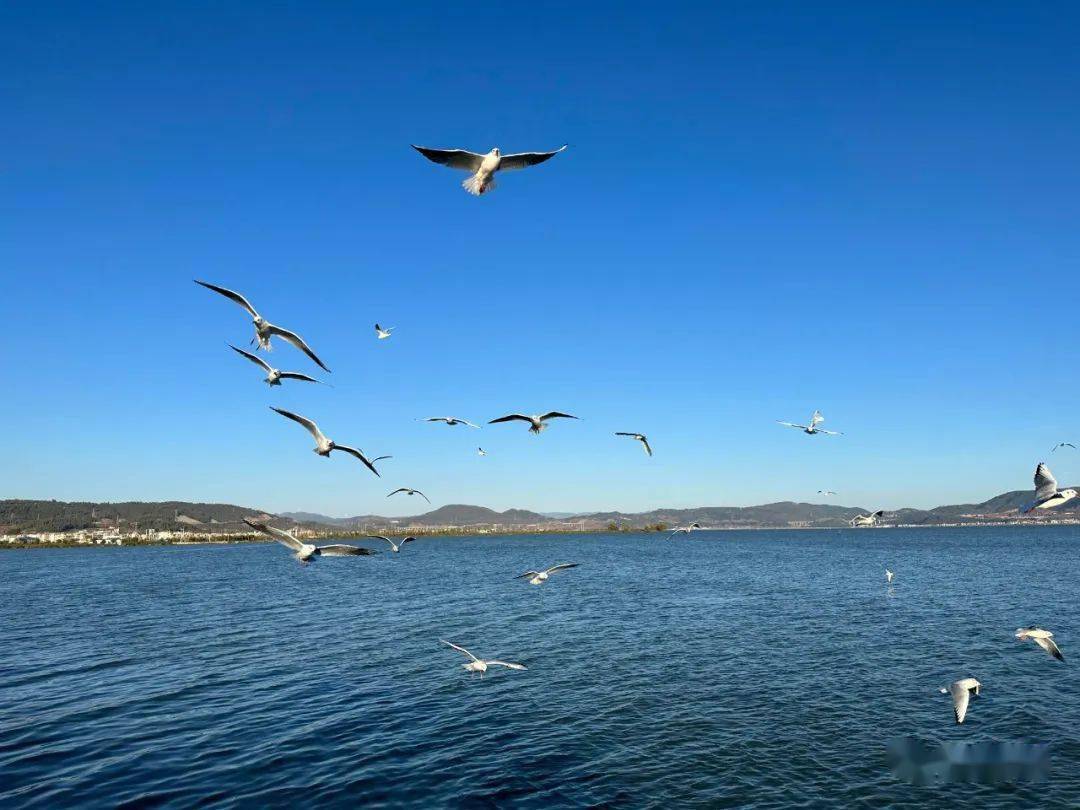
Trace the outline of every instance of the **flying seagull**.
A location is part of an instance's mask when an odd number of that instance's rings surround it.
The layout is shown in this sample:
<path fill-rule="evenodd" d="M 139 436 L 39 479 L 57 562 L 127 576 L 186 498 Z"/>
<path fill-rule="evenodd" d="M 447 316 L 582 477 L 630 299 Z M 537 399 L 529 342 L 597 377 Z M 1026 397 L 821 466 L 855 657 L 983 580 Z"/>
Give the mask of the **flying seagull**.
<path fill-rule="evenodd" d="M 1064 662 L 1064 656 L 1053 639 L 1053 633 L 1049 631 L 1041 629 L 1033 625 L 1026 628 L 1021 628 L 1016 631 L 1015 638 L 1022 640 L 1032 640 L 1040 647 L 1052 656 L 1058 660 Z"/>
<path fill-rule="evenodd" d="M 409 542 L 414 542 L 416 537 L 408 536 L 401 540 L 400 543 L 394 543 L 389 537 L 376 535 L 372 535 L 368 538 L 384 540 L 389 543 L 393 553 L 398 553 L 403 545 Z"/>
<path fill-rule="evenodd" d="M 834 491 L 826 490 L 819 490 L 818 493 L 827 496 L 834 496 L 838 494 Z"/>
<path fill-rule="evenodd" d="M 389 458 L 391 456 L 382 456 L 375 459 L 369 459 L 358 449 L 338 444 L 326 437 L 312 420 L 288 411 L 270 406 L 272 410 L 298 423 L 307 429 L 315 439 L 316 443 L 315 453 L 327 458 L 333 450 L 339 450 L 354 456 L 376 475 L 381 477 L 374 465 L 374 461 Z"/>
<path fill-rule="evenodd" d="M 433 162 L 452 168 L 469 172 L 469 177 L 461 184 L 468 193 L 479 196 L 495 188 L 495 172 L 522 169 L 542 163 L 565 149 L 566 145 L 550 152 L 528 152 L 503 155 L 497 147 L 483 155 L 459 149 L 450 150 L 430 148 L 413 145 L 416 150 Z"/>
<path fill-rule="evenodd" d="M 330 371 L 325 365 L 315 354 L 301 337 L 295 333 L 270 323 L 263 318 L 241 294 L 216 285 L 201 281 L 195 279 L 195 282 L 228 298 L 243 307 L 252 316 L 256 334 L 252 342 L 257 344 L 258 348 L 268 351 L 272 351 L 271 338 L 277 336 L 290 343 L 303 352 L 320 367 L 329 373 Z"/>
<path fill-rule="evenodd" d="M 815 410 L 808 425 L 803 425 L 777 420 L 779 424 L 798 429 L 809 435 L 821 434 L 832 435 L 843 435 L 839 432 L 826 430 L 817 426 L 825 420 L 820 411 Z"/>
<path fill-rule="evenodd" d="M 550 575 L 557 572 L 577 567 L 580 564 L 574 563 L 569 564 L 560 564 L 541 571 L 537 571 L 529 570 L 514 579 L 529 578 L 529 584 L 536 585 L 540 585 L 547 581 Z"/>
<path fill-rule="evenodd" d="M 1063 447 L 1068 447 L 1076 449 L 1076 445 L 1072 443 L 1068 442 L 1060 442 L 1052 448 L 1051 452 L 1056 452 L 1056 449 Z"/>
<path fill-rule="evenodd" d="M 281 380 L 286 379 L 292 379 L 317 383 L 321 383 L 317 379 L 301 373 L 288 371 L 281 371 L 272 367 L 260 357 L 230 344 L 228 344 L 233 350 L 261 367 L 267 372 L 267 376 L 264 381 L 270 386 L 281 386 Z"/>
<path fill-rule="evenodd" d="M 643 448 L 647 455 L 651 457 L 653 454 L 647 438 L 644 434 L 627 432 L 616 432 L 615 435 L 620 436 L 630 437 L 642 443 Z"/>
<path fill-rule="evenodd" d="M 858 515 L 852 518 L 849 522 L 852 527 L 859 527 L 872 526 L 877 524 L 879 518 L 885 513 L 882 509 L 867 515 Z"/>
<path fill-rule="evenodd" d="M 949 687 L 940 689 L 941 694 L 951 694 L 956 721 L 959 725 L 963 723 L 968 709 L 969 701 L 972 696 L 979 697 L 982 684 L 977 679 L 968 677 L 952 683 Z"/>
<path fill-rule="evenodd" d="M 389 493 L 387 497 L 390 497 L 398 493 L 403 492 L 411 496 L 414 495 L 419 495 L 425 499 L 429 504 L 431 503 L 427 496 L 419 490 L 403 487 L 401 487 Z"/>
<path fill-rule="evenodd" d="M 516 420 L 530 423 L 529 431 L 534 434 L 538 435 L 548 427 L 546 421 L 555 418 L 561 418 L 578 419 L 578 417 L 569 414 L 553 411 L 542 415 L 527 415 L 515 413 L 498 418 L 489 421 L 489 424 L 502 423 Z"/>
<path fill-rule="evenodd" d="M 677 528 L 668 535 L 668 539 L 672 538 L 677 534 L 684 533 L 689 534 L 691 531 L 702 528 L 699 523 L 695 522 L 688 526 Z"/>
<path fill-rule="evenodd" d="M 1057 482 L 1047 466 L 1043 463 L 1039 463 L 1034 474 L 1035 492 L 1034 500 L 1020 510 L 1024 515 L 1036 509 L 1049 509 L 1063 504 L 1077 496 L 1077 491 L 1073 489 L 1058 490 Z"/>
<path fill-rule="evenodd" d="M 516 663 L 512 663 L 495 660 L 483 660 L 478 658 L 466 649 L 447 641 L 439 639 L 443 643 L 467 656 L 471 662 L 462 665 L 465 670 L 471 672 L 479 672 L 483 678 L 483 672 L 486 672 L 489 666 L 500 666 L 515 670 L 526 670 L 526 666 Z"/>
<path fill-rule="evenodd" d="M 482 447 L 478 447 L 478 455 L 481 456 L 485 456 L 487 455 L 486 451 L 484 451 Z"/>
<path fill-rule="evenodd" d="M 431 417 L 425 418 L 419 421 L 432 422 L 443 422 L 448 426 L 455 426 L 461 424 L 463 424 L 473 428 L 480 429 L 480 426 L 463 419 L 450 416 L 444 417 Z"/>
<path fill-rule="evenodd" d="M 257 531 L 273 538 L 283 545 L 295 552 L 296 559 L 302 563 L 308 563 L 313 557 L 324 556 L 365 556 L 377 553 L 369 549 L 344 544 L 320 546 L 304 543 L 296 539 L 291 533 L 249 518 L 242 518 L 246 524 Z"/>
<path fill-rule="evenodd" d="M 887 583 L 892 583 L 894 576 L 893 572 L 886 568 L 885 573 Z"/>
<path fill-rule="evenodd" d="M 394 327 L 382 328 L 377 322 L 374 327 L 378 339 L 385 339 L 390 337 Z"/>

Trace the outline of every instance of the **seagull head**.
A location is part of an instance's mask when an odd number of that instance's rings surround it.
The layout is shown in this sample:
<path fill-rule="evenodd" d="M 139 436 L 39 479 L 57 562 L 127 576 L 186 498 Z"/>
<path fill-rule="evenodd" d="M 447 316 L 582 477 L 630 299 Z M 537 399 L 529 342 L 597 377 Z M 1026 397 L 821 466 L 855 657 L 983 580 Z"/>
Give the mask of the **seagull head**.
<path fill-rule="evenodd" d="M 491 151 L 491 154 L 498 156 L 501 154 L 500 149 L 497 147 L 493 147 Z"/>

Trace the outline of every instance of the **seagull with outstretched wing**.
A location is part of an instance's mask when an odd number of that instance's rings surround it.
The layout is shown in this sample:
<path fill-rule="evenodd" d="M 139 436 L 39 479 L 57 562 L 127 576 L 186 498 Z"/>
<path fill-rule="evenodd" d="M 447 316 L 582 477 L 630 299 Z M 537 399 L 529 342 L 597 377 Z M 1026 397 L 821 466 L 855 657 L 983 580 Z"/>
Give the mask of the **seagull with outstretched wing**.
<path fill-rule="evenodd" d="M 323 384 L 318 380 L 312 377 L 298 372 L 282 371 L 274 368 L 259 356 L 232 345 L 227 344 L 237 353 L 264 369 L 267 375 L 264 381 L 270 386 L 281 386 L 281 379 L 291 379 Z"/>
<path fill-rule="evenodd" d="M 828 435 L 843 435 L 840 432 L 827 430 L 817 426 L 826 420 L 819 410 L 815 410 L 808 425 L 804 425 L 777 420 L 778 423 L 784 426 L 799 429 L 803 432 L 809 435 L 823 434 Z"/>
<path fill-rule="evenodd" d="M 692 531 L 697 530 L 702 528 L 699 523 L 695 522 L 687 526 L 683 527 L 678 527 L 669 534 L 667 539 L 671 539 L 678 534 L 685 534 L 689 535 Z"/>
<path fill-rule="evenodd" d="M 316 446 L 313 451 L 318 455 L 328 458 L 332 451 L 337 450 L 350 454 L 359 460 L 377 476 L 381 477 L 374 465 L 374 461 L 391 457 L 389 456 L 382 456 L 375 459 L 369 459 L 359 450 L 355 448 L 338 444 L 326 437 L 321 431 L 315 422 L 307 418 L 285 410 L 271 406 L 271 410 L 303 426 L 315 438 Z"/>
<path fill-rule="evenodd" d="M 1031 640 L 1057 660 L 1064 662 L 1064 657 L 1058 646 L 1053 639 L 1054 633 L 1033 625 L 1026 628 L 1021 628 L 1016 631 L 1015 638 L 1022 640 Z"/>
<path fill-rule="evenodd" d="M 615 435 L 633 438 L 641 443 L 646 454 L 651 457 L 653 454 L 652 450 L 647 438 L 644 434 L 629 432 L 616 432 Z"/>
<path fill-rule="evenodd" d="M 458 149 L 438 149 L 413 145 L 413 148 L 433 162 L 451 168 L 469 172 L 469 177 L 461 184 L 468 193 L 478 196 L 483 195 L 495 187 L 494 175 L 500 171 L 518 170 L 543 163 L 565 149 L 566 144 L 555 151 L 502 154 L 498 148 L 494 148 L 486 154 L 480 154 Z"/>
<path fill-rule="evenodd" d="M 1034 499 L 1020 510 L 1024 515 L 1037 509 L 1041 510 L 1048 509 L 1061 505 L 1075 498 L 1078 494 L 1075 489 L 1058 490 L 1058 484 L 1048 467 L 1043 463 L 1039 463 L 1034 474 L 1035 494 Z"/>
<path fill-rule="evenodd" d="M 530 424 L 529 432 L 538 435 L 549 426 L 545 423 L 550 419 L 559 418 L 578 419 L 578 417 L 566 413 L 555 411 L 540 415 L 528 415 L 516 413 L 497 418 L 489 421 L 489 424 L 502 423 L 512 421 L 523 421 Z"/>
<path fill-rule="evenodd" d="M 448 426 L 455 426 L 461 424 L 474 428 L 480 429 L 480 426 L 463 419 L 451 416 L 441 416 L 439 417 L 429 417 L 418 420 L 419 421 L 432 422 L 440 422 L 444 423 Z"/>
<path fill-rule="evenodd" d="M 370 535 L 369 539 L 377 539 L 385 541 L 390 545 L 393 553 L 398 553 L 401 547 L 407 543 L 415 541 L 415 537 L 409 536 L 402 539 L 400 543 L 396 543 L 388 537 L 379 535 Z"/>
<path fill-rule="evenodd" d="M 954 707 L 954 714 L 957 724 L 963 723 L 967 713 L 970 699 L 980 695 L 981 683 L 974 678 L 969 677 L 954 682 L 947 687 L 940 688 L 940 692 L 951 696 Z"/>
<path fill-rule="evenodd" d="M 457 651 L 467 656 L 471 660 L 467 663 L 462 665 L 465 670 L 471 672 L 479 672 L 482 678 L 489 666 L 501 666 L 508 669 L 521 671 L 526 670 L 526 666 L 516 663 L 505 662 L 498 660 L 483 660 L 477 657 L 464 648 L 445 640 L 440 639 L 441 643 L 445 644 Z"/>
<path fill-rule="evenodd" d="M 324 556 L 366 556 L 378 553 L 369 549 L 345 544 L 318 546 L 301 542 L 293 534 L 260 521 L 243 517 L 244 523 L 259 532 L 271 537 L 294 552 L 296 559 L 305 564 L 315 557 Z"/>
<path fill-rule="evenodd" d="M 415 495 L 419 495 L 425 499 L 430 504 L 430 499 L 422 492 L 415 489 L 404 487 L 400 487 L 387 495 L 388 498 L 399 493 L 405 493 L 410 496 Z"/>
<path fill-rule="evenodd" d="M 529 584 L 536 585 L 540 585 L 547 581 L 551 574 L 571 569 L 580 565 L 576 563 L 571 563 L 567 564 L 559 564 L 543 570 L 535 571 L 531 570 L 517 576 L 515 579 L 529 578 Z"/>

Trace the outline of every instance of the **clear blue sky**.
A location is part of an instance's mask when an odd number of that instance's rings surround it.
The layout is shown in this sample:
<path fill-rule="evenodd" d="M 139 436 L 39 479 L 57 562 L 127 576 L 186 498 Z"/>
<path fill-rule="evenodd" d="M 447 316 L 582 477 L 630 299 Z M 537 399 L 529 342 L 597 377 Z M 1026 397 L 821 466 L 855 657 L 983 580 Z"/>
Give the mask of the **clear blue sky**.
<path fill-rule="evenodd" d="M 817 489 L 836 489 L 841 503 L 888 507 L 976 500 L 1031 485 L 1032 469 L 1055 441 L 1080 439 L 1074 357 L 1080 222 L 1080 11 L 1068 4 L 804 3 L 491 5 L 298 3 L 38 3 L 0 7 L 0 314 L 4 333 L 0 497 L 217 501 L 339 514 L 415 514 L 424 504 L 384 497 L 395 486 L 416 486 L 442 502 L 567 511 L 817 500 Z M 268 391 L 255 369 L 224 346 L 249 340 L 250 322 L 238 307 L 191 283 L 199 277 L 245 292 L 269 319 L 300 331 L 331 366 L 334 389 L 298 384 Z M 543 166 L 504 177 L 494 193 L 478 200 L 460 190 L 461 175 L 423 160 L 409 144 L 489 150 L 570 149 Z M 348 457 L 317 458 L 304 431 L 267 410 L 270 403 L 312 416 L 336 440 L 393 457 L 379 481 Z M 482 422 L 512 410 L 578 413 L 535 439 L 520 424 L 448 429 L 413 419 L 446 413 Z M 773 421 L 802 421 L 817 407 L 845 437 L 806 437 Z M 1080 456 L 1065 449 L 1050 460 L 1062 483 L 1080 482 Z M 282 343 L 271 356 L 278 366 L 312 372 L 304 356 Z M 657 452 L 652 460 L 613 430 L 646 431 Z M 398 327 L 391 341 L 375 341 L 374 321 Z"/>

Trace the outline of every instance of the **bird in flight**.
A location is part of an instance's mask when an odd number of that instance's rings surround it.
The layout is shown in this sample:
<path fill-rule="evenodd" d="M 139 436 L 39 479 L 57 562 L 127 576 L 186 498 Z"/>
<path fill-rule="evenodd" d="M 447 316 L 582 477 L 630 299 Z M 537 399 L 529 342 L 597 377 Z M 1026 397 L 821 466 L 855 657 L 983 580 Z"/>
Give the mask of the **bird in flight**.
<path fill-rule="evenodd" d="M 980 682 L 974 678 L 969 677 L 953 682 L 949 687 L 940 689 L 941 693 L 951 695 L 954 707 L 954 713 L 957 724 L 963 724 L 971 696 L 978 697 L 982 686 Z"/>
<path fill-rule="evenodd" d="M 628 432 L 616 432 L 615 435 L 633 438 L 641 443 L 646 454 L 651 457 L 653 454 L 647 438 L 644 434 Z"/>
<path fill-rule="evenodd" d="M 885 573 L 887 583 L 892 583 L 894 576 L 893 572 L 886 568 Z"/>
<path fill-rule="evenodd" d="M 378 339 L 385 339 L 390 337 L 394 327 L 382 328 L 377 322 L 374 327 Z"/>
<path fill-rule="evenodd" d="M 489 421 L 489 424 L 501 423 L 517 420 L 527 422 L 530 424 L 529 432 L 538 435 L 549 426 L 545 423 L 550 419 L 559 418 L 579 419 L 569 414 L 553 411 L 542 415 L 527 415 L 515 413 L 498 418 Z"/>
<path fill-rule="evenodd" d="M 481 456 L 486 456 L 487 452 L 483 450 L 483 448 L 482 447 L 478 447 L 478 455 Z"/>
<path fill-rule="evenodd" d="M 260 357 L 230 344 L 228 344 L 232 349 L 247 359 L 263 368 L 267 375 L 264 381 L 270 386 L 281 386 L 281 380 L 286 379 L 292 379 L 317 383 L 321 381 L 307 375 L 297 372 L 285 371 L 281 371 L 272 367 Z"/>
<path fill-rule="evenodd" d="M 369 539 L 378 539 L 383 540 L 389 543 L 393 553 L 398 553 L 404 544 L 415 541 L 415 537 L 408 536 L 401 540 L 400 543 L 396 543 L 387 536 L 371 535 Z"/>
<path fill-rule="evenodd" d="M 411 496 L 414 495 L 419 495 L 425 499 L 429 504 L 431 503 L 427 496 L 419 490 L 403 487 L 401 487 L 388 494 L 388 498 L 398 493 L 405 493 Z"/>
<path fill-rule="evenodd" d="M 1057 482 L 1047 466 L 1043 463 L 1038 463 L 1034 476 L 1035 494 L 1034 500 L 1020 510 L 1024 515 L 1036 509 L 1049 509 L 1063 504 L 1077 496 L 1077 491 L 1073 489 L 1058 490 Z"/>
<path fill-rule="evenodd" d="M 479 154 L 459 149 L 442 149 L 430 148 L 413 145 L 416 150 L 433 162 L 452 168 L 469 172 L 469 177 L 462 183 L 462 187 L 470 194 L 480 196 L 492 190 L 495 186 L 494 176 L 497 172 L 522 169 L 542 163 L 565 149 L 566 144 L 554 151 L 504 154 L 496 147 L 486 154 Z"/>
<path fill-rule="evenodd" d="M 1072 443 L 1068 442 L 1060 442 L 1052 448 L 1051 452 L 1056 452 L 1056 450 L 1062 447 L 1068 447 L 1076 449 L 1076 445 Z"/>
<path fill-rule="evenodd" d="M 461 424 L 463 424 L 473 428 L 480 429 L 480 426 L 463 419 L 450 416 L 446 416 L 442 417 L 428 417 L 421 420 L 427 422 L 442 422 L 449 426 L 455 426 Z"/>
<path fill-rule="evenodd" d="M 690 534 L 693 530 L 702 529 L 699 523 L 695 522 L 688 525 L 690 526 L 676 528 L 668 535 L 668 539 L 672 539 L 677 534 L 683 533 Z"/>
<path fill-rule="evenodd" d="M 377 476 L 381 477 L 374 465 L 375 461 L 392 457 L 390 456 L 381 456 L 374 459 L 369 459 L 359 450 L 355 448 L 338 444 L 327 438 L 313 421 L 297 414 L 274 407 L 270 409 L 294 421 L 306 428 L 316 441 L 316 446 L 313 451 L 320 456 L 328 457 L 332 451 L 337 450 L 347 453 L 357 458 Z"/>
<path fill-rule="evenodd" d="M 852 518 L 849 522 L 852 527 L 863 527 L 876 525 L 880 517 L 885 513 L 882 509 L 867 515 L 858 515 Z"/>
<path fill-rule="evenodd" d="M 1064 662 L 1064 656 L 1053 639 L 1053 633 L 1033 625 L 1026 628 L 1021 628 L 1016 631 L 1015 638 L 1022 640 L 1031 640 L 1057 660 Z"/>
<path fill-rule="evenodd" d="M 268 535 L 293 551 L 297 560 L 302 563 L 308 563 L 313 557 L 326 556 L 366 556 L 378 553 L 369 549 L 343 544 L 320 546 L 301 542 L 288 532 L 249 518 L 242 519 L 249 526 L 259 532 Z"/>
<path fill-rule="evenodd" d="M 579 564 L 573 563 L 571 564 L 560 564 L 541 571 L 535 571 L 531 570 L 517 576 L 514 579 L 529 578 L 529 584 L 536 585 L 540 585 L 547 581 L 551 574 L 577 567 Z"/>
<path fill-rule="evenodd" d="M 827 496 L 834 496 L 838 494 L 834 491 L 826 490 L 819 490 L 818 493 Z"/>
<path fill-rule="evenodd" d="M 513 670 L 526 670 L 526 666 L 516 663 L 512 663 L 495 660 L 483 660 L 478 658 L 464 648 L 447 641 L 440 639 L 441 643 L 445 644 L 457 651 L 463 653 L 471 660 L 467 663 L 462 665 L 465 670 L 471 672 L 480 672 L 481 678 L 490 666 L 501 666 Z"/>
<path fill-rule="evenodd" d="M 303 352 L 320 367 L 329 373 L 330 371 L 300 336 L 295 333 L 270 323 L 263 318 L 241 294 L 216 285 L 201 281 L 195 279 L 196 283 L 220 294 L 240 305 L 252 316 L 257 336 L 251 341 L 264 351 L 272 351 L 271 338 L 277 336 L 290 343 Z"/>
<path fill-rule="evenodd" d="M 815 410 L 808 425 L 803 425 L 777 420 L 779 424 L 798 429 L 809 435 L 821 434 L 832 435 L 843 435 L 839 432 L 826 430 L 817 426 L 825 420 L 820 411 Z"/>

